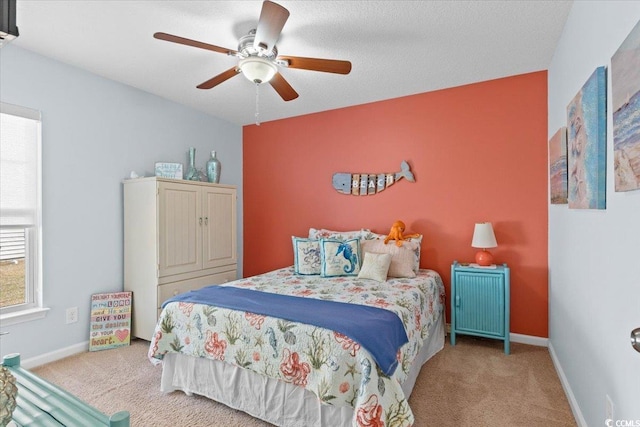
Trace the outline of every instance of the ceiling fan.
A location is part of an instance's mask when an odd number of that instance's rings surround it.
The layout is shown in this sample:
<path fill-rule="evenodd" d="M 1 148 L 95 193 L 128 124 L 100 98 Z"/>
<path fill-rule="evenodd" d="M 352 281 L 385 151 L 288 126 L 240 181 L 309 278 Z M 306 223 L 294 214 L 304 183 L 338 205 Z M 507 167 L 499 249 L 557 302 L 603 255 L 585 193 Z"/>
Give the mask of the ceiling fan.
<path fill-rule="evenodd" d="M 242 73 L 247 79 L 256 84 L 260 84 L 268 82 L 285 101 L 289 101 L 299 97 L 297 93 L 278 71 L 278 66 L 300 69 L 341 74 L 348 74 L 351 70 L 351 63 L 347 61 L 289 56 L 279 56 L 276 44 L 289 14 L 287 9 L 273 2 L 266 0 L 263 4 L 257 28 L 252 30 L 246 35 L 240 38 L 237 50 L 228 49 L 221 47 L 161 32 L 154 33 L 154 38 L 200 48 L 240 58 L 239 64 L 198 85 L 198 89 L 210 89 L 238 74 Z"/>

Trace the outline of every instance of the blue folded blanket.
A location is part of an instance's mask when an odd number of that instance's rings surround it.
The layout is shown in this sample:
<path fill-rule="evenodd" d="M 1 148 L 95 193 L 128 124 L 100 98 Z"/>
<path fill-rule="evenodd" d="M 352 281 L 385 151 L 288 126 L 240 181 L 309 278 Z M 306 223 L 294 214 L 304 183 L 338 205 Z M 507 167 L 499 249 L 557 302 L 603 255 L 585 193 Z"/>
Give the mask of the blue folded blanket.
<path fill-rule="evenodd" d="M 224 308 L 249 312 L 312 325 L 335 331 L 347 336 L 368 350 L 382 371 L 387 375 L 392 375 L 398 364 L 396 357 L 397 352 L 408 340 L 403 324 L 396 313 L 376 307 L 270 293 L 226 286 L 209 286 L 204 288 L 187 292 L 171 298 L 163 303 L 162 308 L 172 302 L 185 302 L 205 304 Z"/>

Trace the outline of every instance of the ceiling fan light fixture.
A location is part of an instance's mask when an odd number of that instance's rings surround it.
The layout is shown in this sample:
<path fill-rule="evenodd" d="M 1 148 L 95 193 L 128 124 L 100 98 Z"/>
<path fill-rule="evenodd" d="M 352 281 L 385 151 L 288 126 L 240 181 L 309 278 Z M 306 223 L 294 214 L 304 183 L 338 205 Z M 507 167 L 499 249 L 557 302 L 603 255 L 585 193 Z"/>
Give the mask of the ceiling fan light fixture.
<path fill-rule="evenodd" d="M 279 57 L 276 45 L 280 37 L 282 29 L 289 16 L 289 11 L 285 8 L 270 0 L 264 0 L 257 27 L 240 38 L 237 51 L 187 38 L 161 32 L 154 33 L 153 37 L 157 39 L 208 50 L 239 58 L 238 64 L 196 86 L 199 89 L 210 89 L 241 73 L 250 81 L 256 85 L 256 102 L 260 84 L 268 82 L 284 101 L 290 101 L 297 98 L 298 94 L 278 71 L 279 67 L 307 70 L 340 74 L 350 74 L 352 64 L 348 61 L 290 56 Z M 1 3 L 13 0 L 0 0 Z"/>
<path fill-rule="evenodd" d="M 266 59 L 256 56 L 251 56 L 244 59 L 239 62 L 239 68 L 245 77 L 250 81 L 257 84 L 265 83 L 271 80 L 277 71 L 276 65 L 272 62 Z"/>

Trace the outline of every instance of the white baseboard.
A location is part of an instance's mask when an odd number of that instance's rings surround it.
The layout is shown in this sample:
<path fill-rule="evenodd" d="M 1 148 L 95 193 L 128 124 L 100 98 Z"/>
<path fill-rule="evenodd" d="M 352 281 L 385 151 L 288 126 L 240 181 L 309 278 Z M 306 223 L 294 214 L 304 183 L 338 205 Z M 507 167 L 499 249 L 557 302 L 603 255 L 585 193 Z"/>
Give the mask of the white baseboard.
<path fill-rule="evenodd" d="M 71 346 L 38 356 L 20 361 L 20 366 L 26 369 L 30 369 L 68 357 L 80 353 L 85 352 L 89 350 L 89 341 L 85 341 L 85 342 L 77 344 Z"/>
<path fill-rule="evenodd" d="M 537 346 L 548 347 L 548 338 L 520 334 L 514 333 L 510 333 L 510 341 L 513 342 L 531 345 Z"/>
<path fill-rule="evenodd" d="M 510 333 L 509 338 L 511 342 L 513 342 L 531 345 L 537 346 L 548 347 L 548 338 L 520 334 L 514 333 Z M 451 330 L 451 324 L 447 323 L 445 326 L 445 330 L 448 336 Z"/>
<path fill-rule="evenodd" d="M 579 427 L 588 427 L 588 426 L 581 411 L 574 394 L 573 393 L 570 385 L 565 375 L 561 365 L 557 357 L 551 342 L 549 342 L 548 345 L 549 351 L 551 358 L 564 390 L 566 396 L 568 400 L 575 419 Z"/>

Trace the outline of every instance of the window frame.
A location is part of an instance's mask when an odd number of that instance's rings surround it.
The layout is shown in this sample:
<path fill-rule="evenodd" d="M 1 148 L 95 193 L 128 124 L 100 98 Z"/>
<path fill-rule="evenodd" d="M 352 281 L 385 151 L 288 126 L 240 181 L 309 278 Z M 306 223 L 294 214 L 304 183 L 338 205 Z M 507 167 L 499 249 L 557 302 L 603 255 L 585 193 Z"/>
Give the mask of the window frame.
<path fill-rule="evenodd" d="M 42 253 L 42 155 L 42 123 L 40 111 L 7 103 L 0 102 L 0 113 L 28 119 L 35 121 L 37 127 L 36 138 L 36 212 L 34 224 L 28 227 L 18 226 L 6 226 L 2 228 L 11 229 L 25 229 L 25 303 L 0 308 L 0 322 L 5 326 L 37 319 L 45 317 L 48 310 L 43 304 Z"/>

